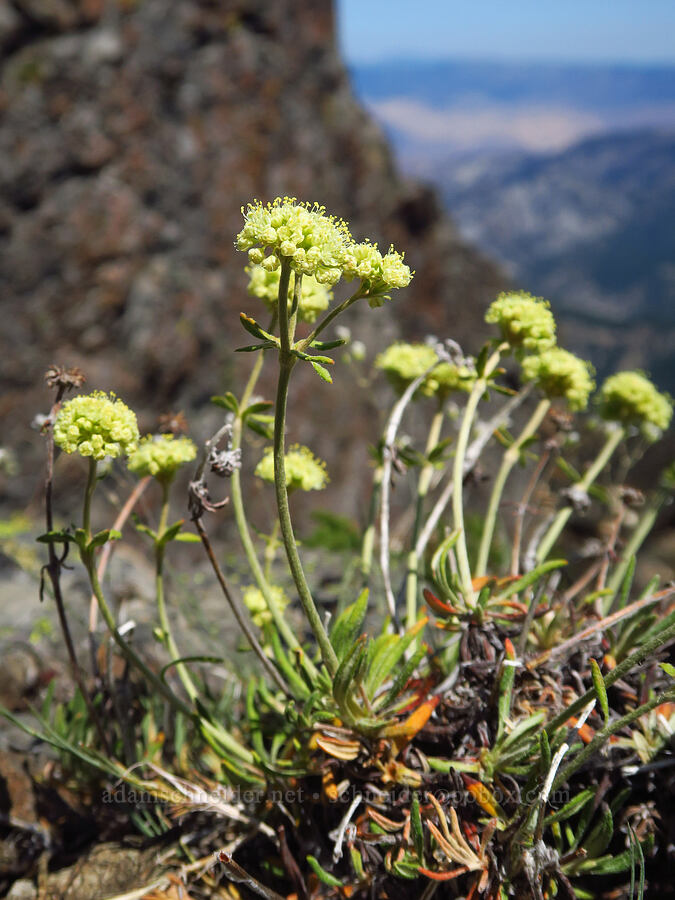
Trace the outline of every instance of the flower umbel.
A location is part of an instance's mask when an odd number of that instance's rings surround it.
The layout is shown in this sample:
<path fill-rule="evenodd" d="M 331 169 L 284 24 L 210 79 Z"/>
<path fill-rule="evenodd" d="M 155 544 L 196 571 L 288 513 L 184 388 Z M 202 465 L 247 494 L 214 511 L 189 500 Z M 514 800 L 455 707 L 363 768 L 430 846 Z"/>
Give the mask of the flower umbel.
<path fill-rule="evenodd" d="M 324 207 L 314 204 L 300 202 L 293 198 L 283 197 L 265 205 L 259 201 L 249 204 L 242 212 L 245 218 L 245 225 L 237 237 L 236 244 L 237 249 L 249 252 L 249 258 L 252 264 L 260 264 L 271 272 L 278 267 L 282 258 L 289 259 L 292 270 L 300 274 L 313 276 L 322 284 L 335 284 L 341 278 L 344 253 L 353 240 L 345 222 L 327 214 Z"/>
<path fill-rule="evenodd" d="M 402 393 L 409 384 L 437 362 L 439 358 L 435 349 L 430 344 L 396 342 L 379 354 L 375 361 L 375 366 L 384 371 L 397 392 Z M 429 397 L 435 394 L 443 396 L 455 390 L 470 390 L 476 374 L 465 365 L 459 366 L 449 362 L 440 362 L 426 377 L 420 388 L 421 393 Z"/>
<path fill-rule="evenodd" d="M 197 449 L 193 441 L 186 437 L 176 437 L 172 434 L 150 435 L 143 438 L 137 448 L 129 455 L 128 468 L 140 477 L 151 475 L 161 481 L 170 481 L 174 476 L 178 468 L 183 464 L 192 460 L 196 457 Z"/>
<path fill-rule="evenodd" d="M 582 410 L 586 408 L 589 396 L 594 388 L 593 371 L 591 364 L 580 359 L 562 348 L 554 347 L 539 354 L 526 357 L 522 363 L 523 378 L 527 381 L 536 381 L 541 390 L 550 398 L 564 398 L 571 410 Z"/>
<path fill-rule="evenodd" d="M 381 254 L 376 244 L 367 241 L 351 245 L 344 256 L 343 271 L 344 276 L 348 281 L 358 277 L 362 282 L 371 307 L 381 306 L 388 297 L 388 291 L 404 287 L 410 283 L 413 275 L 410 269 L 404 262 L 404 256 L 391 247 L 386 255 Z"/>
<path fill-rule="evenodd" d="M 305 275 L 302 280 L 301 293 L 298 304 L 298 316 L 300 320 L 311 323 L 315 321 L 319 313 L 324 312 L 328 308 L 333 297 L 332 290 L 327 286 L 318 282 L 313 276 Z M 280 269 L 268 270 L 259 265 L 255 265 L 248 269 L 249 277 L 248 292 L 262 300 L 270 311 L 275 311 L 278 301 Z M 289 309 L 292 301 L 293 289 L 290 285 L 288 295 Z"/>
<path fill-rule="evenodd" d="M 625 371 L 608 377 L 602 386 L 600 393 L 601 414 L 608 420 L 617 421 L 624 425 L 632 425 L 641 427 L 646 436 L 658 437 L 658 432 L 666 430 L 670 423 L 673 411 L 672 399 L 667 395 L 660 393 L 646 376 L 638 371 Z"/>
<path fill-rule="evenodd" d="M 78 396 L 64 403 L 55 420 L 53 433 L 55 444 L 68 453 L 78 453 L 83 456 L 101 460 L 107 456 L 114 458 L 132 452 L 139 441 L 139 432 L 135 413 L 113 394 L 98 391 L 91 394 Z"/>
<path fill-rule="evenodd" d="M 300 489 L 306 491 L 323 489 L 329 480 L 327 475 L 325 462 L 315 457 L 307 447 L 296 444 L 291 447 L 284 457 L 287 487 L 289 491 Z M 274 461 L 272 448 L 268 446 L 263 457 L 256 468 L 255 474 L 262 479 L 274 483 Z"/>
<path fill-rule="evenodd" d="M 536 298 L 525 292 L 501 293 L 489 307 L 485 317 L 486 322 L 499 325 L 503 338 L 516 350 L 539 353 L 554 346 L 556 329 L 554 317 L 550 310 L 550 304 L 542 298 Z"/>
<path fill-rule="evenodd" d="M 272 622 L 272 616 L 262 593 L 260 589 L 254 585 L 249 585 L 244 589 L 242 597 L 244 603 L 251 614 L 252 622 L 260 628 Z M 271 584 L 268 589 L 272 595 L 276 605 L 281 612 L 287 607 L 290 601 L 282 588 Z"/>

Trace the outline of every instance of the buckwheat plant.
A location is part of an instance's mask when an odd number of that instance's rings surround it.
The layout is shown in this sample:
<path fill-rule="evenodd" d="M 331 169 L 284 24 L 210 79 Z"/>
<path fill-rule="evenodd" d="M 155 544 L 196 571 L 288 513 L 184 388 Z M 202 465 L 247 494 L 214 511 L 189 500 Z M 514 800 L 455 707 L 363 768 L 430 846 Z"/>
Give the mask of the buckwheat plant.
<path fill-rule="evenodd" d="M 67 711 L 44 721 L 40 736 L 113 778 L 121 778 L 163 801 L 175 796 L 159 823 L 205 808 L 201 785 L 210 784 L 208 811 L 225 819 L 232 842 L 218 857 L 224 878 L 261 897 L 431 897 L 441 882 L 456 882 L 451 895 L 502 900 L 507 897 L 597 896 L 597 875 L 643 896 L 650 855 L 660 843 L 658 800 L 631 804 L 623 787 L 627 782 L 658 799 L 658 778 L 669 761 L 675 670 L 658 655 L 675 637 L 674 589 L 636 580 L 636 556 L 674 491 L 672 466 L 647 494 L 613 481 L 619 457 L 622 482 L 643 450 L 670 426 L 673 403 L 641 372 L 608 376 L 596 396 L 593 366 L 557 345 L 555 320 L 549 302 L 520 291 L 501 294 L 485 312 L 495 335 L 472 357 L 450 339 L 395 343 L 373 356 L 371 389 L 395 395 L 375 447 L 370 512 L 359 529 L 326 511 L 321 522 L 335 533 L 330 550 L 297 540 L 291 509 L 328 484 L 327 466 L 305 446 L 286 446 L 287 408 L 300 415 L 291 384 L 296 366 L 311 366 L 329 405 L 334 358 L 349 334 L 335 321 L 361 300 L 377 311 L 406 288 L 414 276 L 400 252 L 353 239 L 347 224 L 319 206 L 286 197 L 247 205 L 235 246 L 247 256 L 251 308 L 239 317 L 250 341 L 238 351 L 255 356 L 244 389 L 213 396 L 225 415 L 221 428 L 199 448 L 187 436 L 140 437 L 133 412 L 116 397 L 97 392 L 60 403 L 64 392 L 82 384 L 54 367 L 48 383 L 59 391 L 45 433 L 63 451 L 86 457 L 89 472 L 80 527 L 56 530 L 48 514 L 49 571 L 60 608 L 58 547 L 76 545 L 109 634 L 147 687 L 142 714 L 112 718 L 98 734 L 69 731 Z M 257 667 L 245 683 L 231 660 L 182 656 L 164 585 L 164 557 L 180 541 L 200 541 Z M 122 634 L 102 586 L 100 550 L 117 540 L 142 491 L 153 483 L 161 498 L 158 526 L 135 521 L 153 547 L 161 672 Z M 92 500 L 103 460 L 123 457 L 138 482 L 112 530 L 92 531 Z M 245 470 L 274 485 L 275 509 L 269 533 L 250 524 Z M 209 518 L 230 511 L 236 530 L 234 550 L 220 560 L 209 535 Z M 79 679 L 89 721 L 112 702 L 105 681 Z M 182 520 L 169 524 L 171 496 L 188 466 L 191 527 Z M 231 699 L 219 695 L 204 673 L 212 665 L 234 669 Z M 605 520 L 592 541 L 570 528 L 589 509 Z M 324 607 L 325 575 L 343 572 L 334 614 Z M 264 364 L 277 372 L 273 401 L 256 395 Z M 409 418 L 428 422 L 426 434 L 400 437 Z M 228 497 L 212 499 L 211 475 L 226 479 Z M 180 869 L 195 876 L 188 889 L 197 897 L 200 861 Z M 270 317 L 263 325 L 253 316 L 259 299 Z M 357 334 L 351 360 L 368 355 Z"/>

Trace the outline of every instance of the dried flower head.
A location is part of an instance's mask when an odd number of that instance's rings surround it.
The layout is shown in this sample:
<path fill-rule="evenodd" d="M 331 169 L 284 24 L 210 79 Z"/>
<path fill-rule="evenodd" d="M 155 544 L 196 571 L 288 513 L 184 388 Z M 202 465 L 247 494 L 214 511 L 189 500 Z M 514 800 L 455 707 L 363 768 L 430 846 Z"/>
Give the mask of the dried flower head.
<path fill-rule="evenodd" d="M 430 344 L 396 342 L 379 354 L 375 361 L 375 366 L 385 372 L 393 387 L 401 394 L 413 380 L 419 377 L 439 360 L 438 352 Z M 427 396 L 437 394 L 443 396 L 455 390 L 470 390 L 476 375 L 467 366 L 441 361 L 427 376 L 420 387 L 420 391 Z"/>
<path fill-rule="evenodd" d="M 571 410 L 581 410 L 586 408 L 590 393 L 594 390 L 593 369 L 590 363 L 582 360 L 562 348 L 554 347 L 539 354 L 526 357 L 522 363 L 523 378 L 527 381 L 536 381 L 541 390 L 550 398 L 564 398 Z"/>
<path fill-rule="evenodd" d="M 197 449 L 193 441 L 186 437 L 176 437 L 172 434 L 162 434 L 160 435 L 148 435 L 141 440 L 138 446 L 129 456 L 128 465 L 129 470 L 141 477 L 150 475 L 160 481 L 167 482 L 173 478 L 178 468 L 185 463 L 191 461 L 196 457 Z"/>
<path fill-rule="evenodd" d="M 323 489 L 328 482 L 325 462 L 315 457 L 307 447 L 296 444 L 291 447 L 284 457 L 287 489 L 291 491 L 297 489 L 306 491 Z M 262 479 L 274 483 L 274 461 L 272 448 L 268 446 L 264 455 L 255 470 L 255 474 Z"/>
<path fill-rule="evenodd" d="M 608 377 L 600 389 L 600 407 L 602 416 L 611 421 L 617 421 L 624 425 L 640 426 L 645 436 L 656 439 L 660 432 L 667 429 L 671 421 L 673 406 L 671 398 L 666 394 L 660 393 L 646 376 L 638 371 L 626 371 Z"/>
<path fill-rule="evenodd" d="M 158 428 L 161 433 L 184 434 L 188 432 L 188 424 L 185 415 L 181 410 L 176 413 L 170 412 L 160 415 L 158 419 Z"/>
<path fill-rule="evenodd" d="M 485 317 L 486 322 L 499 325 L 503 339 L 509 343 L 515 350 L 539 353 L 554 346 L 556 329 L 555 322 L 548 301 L 523 292 L 501 293 L 489 307 Z"/>
<path fill-rule="evenodd" d="M 406 287 L 414 275 L 404 261 L 404 255 L 397 252 L 391 246 L 386 256 L 381 254 L 376 244 L 366 241 L 358 244 L 353 244 L 348 248 L 343 260 L 343 274 L 348 281 L 358 277 L 362 282 L 371 307 L 381 306 L 391 290 Z"/>
<path fill-rule="evenodd" d="M 249 252 L 249 259 L 252 264 L 258 264 L 271 271 L 278 267 L 282 258 L 289 259 L 292 271 L 312 276 L 322 284 L 335 284 L 341 277 L 344 254 L 352 239 L 346 223 L 327 214 L 324 207 L 285 197 L 264 205 L 258 200 L 241 209 L 245 219 L 244 227 L 238 235 L 235 246 L 240 250 Z"/>
<path fill-rule="evenodd" d="M 47 370 L 45 374 L 45 381 L 50 388 L 60 388 L 67 390 L 81 387 L 86 380 L 84 373 L 77 367 L 66 368 L 66 367 L 52 364 Z"/>
<path fill-rule="evenodd" d="M 243 596 L 243 602 L 251 614 L 251 617 L 254 624 L 261 628 L 272 622 L 272 617 L 264 597 L 260 589 L 253 585 L 249 585 L 244 589 Z M 279 610 L 283 612 L 290 602 L 283 589 L 277 586 L 271 585 L 268 588 Z"/>
<path fill-rule="evenodd" d="M 113 394 L 98 391 L 91 394 L 78 396 L 64 403 L 55 420 L 53 432 L 55 444 L 68 453 L 76 453 L 99 460 L 109 456 L 114 458 L 134 451 L 139 439 L 139 433 L 135 413 Z"/>
<path fill-rule="evenodd" d="M 302 280 L 301 293 L 298 304 L 298 316 L 300 320 L 311 323 L 315 321 L 319 313 L 327 309 L 333 297 L 332 290 L 311 276 L 305 275 Z M 269 271 L 258 264 L 248 269 L 249 277 L 248 292 L 262 300 L 270 311 L 275 311 L 278 301 L 280 274 L 279 269 Z M 289 284 L 288 299 L 289 309 L 291 304 L 293 295 L 293 287 Z"/>

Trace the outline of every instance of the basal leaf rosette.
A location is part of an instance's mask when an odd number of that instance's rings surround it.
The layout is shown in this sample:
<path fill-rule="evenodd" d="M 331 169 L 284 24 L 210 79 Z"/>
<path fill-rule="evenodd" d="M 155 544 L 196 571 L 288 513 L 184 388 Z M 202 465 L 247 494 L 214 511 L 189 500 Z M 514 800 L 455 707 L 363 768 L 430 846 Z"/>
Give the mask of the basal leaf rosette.
<path fill-rule="evenodd" d="M 465 365 L 459 366 L 449 362 L 439 362 L 439 356 L 431 345 L 419 343 L 395 342 L 376 357 L 375 367 L 384 371 L 389 381 L 398 393 L 403 393 L 410 383 L 420 376 L 436 363 L 439 363 L 427 376 L 420 386 L 420 392 L 426 396 L 438 395 L 444 396 L 455 390 L 469 391 L 475 378 L 475 373 Z"/>
<path fill-rule="evenodd" d="M 591 364 L 578 358 L 573 354 L 561 348 L 554 347 L 539 354 L 526 357 L 522 363 L 522 371 L 525 381 L 535 381 L 544 394 L 551 399 L 558 398 L 564 399 L 571 410 L 580 411 L 587 407 L 589 397 L 595 386 Z"/>
<path fill-rule="evenodd" d="M 129 469 L 140 477 L 151 476 L 162 482 L 171 481 L 180 466 L 195 459 L 197 452 L 197 448 L 193 441 L 186 437 L 177 437 L 172 434 L 150 435 L 143 438 L 137 448 L 131 453 L 127 464 Z"/>
<path fill-rule="evenodd" d="M 135 413 L 121 400 L 114 395 L 99 391 L 90 394 L 78 396 L 64 403 L 55 419 L 53 431 L 55 444 L 67 453 L 79 453 L 81 456 L 101 460 L 108 456 L 114 458 L 131 453 L 136 447 L 140 437 Z"/>
<path fill-rule="evenodd" d="M 328 286 L 319 282 L 313 276 L 305 275 L 302 280 L 301 293 L 298 304 L 298 316 L 300 320 L 310 323 L 315 322 L 318 314 L 326 310 L 333 298 L 333 292 Z M 271 270 L 267 269 L 260 265 L 255 265 L 248 269 L 249 278 L 248 293 L 262 300 L 271 313 L 276 309 L 278 301 L 280 274 L 279 268 Z M 293 294 L 293 286 L 290 284 L 288 292 L 288 305 L 290 310 Z"/>
<path fill-rule="evenodd" d="M 289 492 L 298 489 L 305 491 L 318 490 L 324 489 L 329 480 L 327 475 L 325 462 L 315 457 L 309 448 L 295 444 L 286 453 L 284 457 L 287 489 Z M 255 470 L 255 474 L 262 479 L 274 483 L 274 461 L 272 448 L 268 446 L 264 455 Z"/>
<path fill-rule="evenodd" d="M 254 585 L 249 585 L 244 589 L 242 597 L 244 603 L 251 615 L 253 623 L 262 629 L 266 625 L 271 623 L 273 619 L 261 590 Z M 282 588 L 271 584 L 268 588 L 276 605 L 280 612 L 283 612 L 290 602 L 288 597 L 285 593 Z"/>
<path fill-rule="evenodd" d="M 502 338 L 520 355 L 526 352 L 531 354 L 540 353 L 554 346 L 556 339 L 556 326 L 549 302 L 541 298 L 537 298 L 525 292 L 501 293 L 488 309 L 485 318 L 486 322 L 498 325 Z"/>
<path fill-rule="evenodd" d="M 346 248 L 353 243 L 346 222 L 327 214 L 323 206 L 298 201 L 294 198 L 278 198 L 264 206 L 260 201 L 251 202 L 242 212 L 246 221 L 236 240 L 235 246 L 240 250 L 248 252 L 250 262 L 271 271 L 278 268 L 282 259 L 289 259 L 291 269 L 298 274 L 313 276 L 320 284 L 334 285 L 340 280 Z"/>
<path fill-rule="evenodd" d="M 352 244 L 345 253 L 343 264 L 343 273 L 346 280 L 357 278 L 361 280 L 364 292 L 371 307 L 379 307 L 389 298 L 389 291 L 408 286 L 414 274 L 404 262 L 404 255 L 398 252 L 392 246 L 384 256 L 378 249 L 377 244 L 366 242 Z"/>
<path fill-rule="evenodd" d="M 625 371 L 608 377 L 602 386 L 599 399 L 601 415 L 608 420 L 618 422 L 625 426 L 639 427 L 647 439 L 655 440 L 670 426 L 673 410 L 672 399 L 666 394 L 660 393 L 646 375 L 638 371 Z"/>

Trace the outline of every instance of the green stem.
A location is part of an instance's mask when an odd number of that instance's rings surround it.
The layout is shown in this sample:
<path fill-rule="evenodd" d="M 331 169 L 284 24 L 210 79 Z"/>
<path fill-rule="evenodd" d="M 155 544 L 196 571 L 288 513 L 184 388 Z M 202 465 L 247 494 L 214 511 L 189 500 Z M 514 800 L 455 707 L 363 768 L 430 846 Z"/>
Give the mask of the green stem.
<path fill-rule="evenodd" d="M 484 524 L 476 568 L 476 576 L 480 577 L 485 575 L 496 524 L 501 499 L 506 482 L 513 467 L 520 458 L 520 451 L 524 443 L 532 437 L 541 423 L 550 407 L 550 401 L 542 398 L 516 441 L 505 451 L 500 468 L 494 483 Z"/>
<path fill-rule="evenodd" d="M 304 653 L 296 636 L 280 609 L 261 566 L 253 542 L 247 520 L 241 485 L 241 471 L 237 468 L 232 472 L 230 496 L 236 524 L 243 550 L 255 581 L 262 594 L 275 626 L 289 647 L 296 653 L 301 654 L 302 663 L 309 675 L 316 675 L 316 668 Z M 240 400 L 239 413 L 235 418 L 232 429 L 232 449 L 239 449 L 242 443 L 243 425 L 242 417 L 253 394 L 263 366 L 264 355 L 260 352 Z M 275 312 L 268 328 L 269 333 L 276 327 L 277 316 Z"/>
<path fill-rule="evenodd" d="M 379 507 L 379 503 L 383 473 L 383 467 L 379 464 L 375 470 L 373 478 L 373 484 L 368 514 L 367 524 L 363 536 L 361 552 L 361 566 L 362 582 L 364 587 L 368 585 L 372 568 L 374 549 L 377 511 Z"/>
<path fill-rule="evenodd" d="M 173 663 L 180 658 L 180 653 L 173 637 L 166 607 L 163 573 L 165 546 L 161 541 L 166 529 L 169 509 L 169 495 L 170 483 L 162 480 L 161 484 L 162 494 L 162 507 L 155 545 L 155 556 L 156 570 L 155 581 L 158 616 L 163 635 L 163 642 Z M 186 667 L 183 663 L 177 663 L 175 667 L 187 694 L 193 703 L 198 696 L 198 692 L 192 680 Z"/>
<path fill-rule="evenodd" d="M 625 428 L 617 426 L 611 430 L 603 447 L 595 461 L 575 487 L 580 491 L 587 491 L 607 464 L 620 442 L 625 439 L 626 433 Z M 536 560 L 538 564 L 545 561 L 559 536 L 573 512 L 573 505 L 560 509 L 549 527 L 537 549 Z"/>
<path fill-rule="evenodd" d="M 478 404 L 488 385 L 489 377 L 497 366 L 502 352 L 508 346 L 502 343 L 487 360 L 483 374 L 475 382 L 467 402 L 457 441 L 453 469 L 453 528 L 460 533 L 455 546 L 455 554 L 457 559 L 461 589 L 466 604 L 471 608 L 475 605 L 471 571 L 468 555 L 464 523 L 463 494 L 464 462 L 472 426 Z"/>
<path fill-rule="evenodd" d="M 323 660 L 332 676 L 337 671 L 338 661 L 311 594 L 298 552 L 290 514 L 285 471 L 285 438 L 286 412 L 290 377 L 296 358 L 291 354 L 287 304 L 280 299 L 287 296 L 290 273 L 290 262 L 284 258 L 281 268 L 278 303 L 280 332 L 279 373 L 275 411 L 274 436 L 274 465 L 275 487 L 280 526 L 290 569 L 305 613 L 319 645 Z"/>
<path fill-rule="evenodd" d="M 86 536 L 86 543 L 88 544 L 92 537 L 91 530 L 91 510 L 93 494 L 97 483 L 97 461 L 92 457 L 89 458 L 88 474 L 84 497 L 82 523 L 82 527 Z"/>
<path fill-rule="evenodd" d="M 611 592 L 605 599 L 603 604 L 605 615 L 612 610 L 614 600 L 622 584 L 631 559 L 636 554 L 651 531 L 666 499 L 666 492 L 661 490 L 656 497 L 649 505 L 641 517 L 628 542 L 622 552 L 621 557 L 608 582 L 607 587 Z"/>
<path fill-rule="evenodd" d="M 364 296 L 362 292 L 362 284 L 356 292 L 328 313 L 324 318 L 313 330 L 308 337 L 299 342 L 298 348 L 305 351 L 311 344 L 325 329 L 330 323 L 347 309 L 355 302 Z"/>
<path fill-rule="evenodd" d="M 411 542 L 411 550 L 408 556 L 408 566 L 406 582 L 406 620 L 407 628 L 411 628 L 417 621 L 417 604 L 419 559 L 416 548 L 417 541 L 421 526 L 425 500 L 429 490 L 434 469 L 433 463 L 427 461 L 421 470 L 417 487 L 416 510 Z M 426 458 L 439 442 L 444 417 L 443 402 L 441 398 L 437 409 L 432 419 L 425 449 Z"/>

